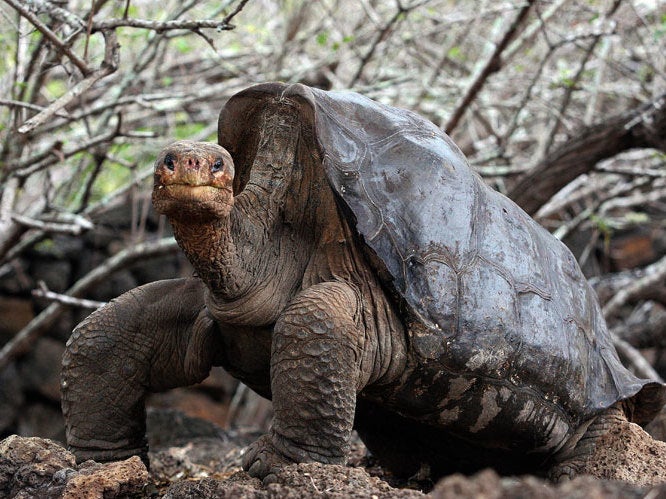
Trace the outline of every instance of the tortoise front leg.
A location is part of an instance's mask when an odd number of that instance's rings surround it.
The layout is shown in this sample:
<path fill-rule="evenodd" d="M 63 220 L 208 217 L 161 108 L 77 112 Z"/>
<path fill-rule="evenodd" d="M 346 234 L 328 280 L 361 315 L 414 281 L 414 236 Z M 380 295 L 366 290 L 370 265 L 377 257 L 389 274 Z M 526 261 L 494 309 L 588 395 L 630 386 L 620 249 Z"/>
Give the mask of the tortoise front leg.
<path fill-rule="evenodd" d="M 356 396 L 361 387 L 360 363 L 363 336 L 360 327 L 358 294 L 353 288 L 343 282 L 326 282 L 307 288 L 296 297 L 278 320 L 274 329 L 271 354 L 271 383 L 274 417 L 270 432 L 251 445 L 244 454 L 243 467 L 252 475 L 270 481 L 275 468 L 291 462 L 318 462 L 336 464 L 343 464 L 347 458 L 355 410 Z"/>
<path fill-rule="evenodd" d="M 197 279 L 176 279 L 157 282 L 136 288 L 122 295 L 92 314 L 77 327 L 69 340 L 64 354 L 61 383 L 63 413 L 65 418 L 67 444 L 80 462 L 89 458 L 101 461 L 119 460 L 137 454 L 147 463 L 147 443 L 145 435 L 145 398 L 147 393 L 195 383 L 204 379 L 209 373 L 215 352 L 215 327 L 204 305 L 204 285 Z"/>

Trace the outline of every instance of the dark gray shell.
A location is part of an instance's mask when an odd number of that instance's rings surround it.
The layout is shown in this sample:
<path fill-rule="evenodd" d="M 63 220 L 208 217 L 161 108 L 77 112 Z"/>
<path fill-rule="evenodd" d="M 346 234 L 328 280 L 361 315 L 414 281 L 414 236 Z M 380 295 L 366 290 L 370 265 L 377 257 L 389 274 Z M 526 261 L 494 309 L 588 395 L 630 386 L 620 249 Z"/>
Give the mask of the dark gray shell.
<path fill-rule="evenodd" d="M 330 183 L 368 247 L 381 263 L 376 270 L 407 306 L 413 352 L 453 373 L 499 381 L 528 397 L 535 393 L 559 406 L 578 422 L 619 401 L 638 395 L 636 422 L 650 420 L 663 402 L 662 384 L 637 378 L 620 364 L 595 296 L 569 250 L 507 198 L 486 186 L 467 164 L 463 155 L 448 137 L 433 124 L 411 112 L 383 105 L 352 92 L 327 92 L 298 85 L 266 84 L 250 88 L 232 97 L 220 117 L 220 142 L 236 157 L 240 135 L 251 133 L 253 111 L 265 99 L 298 103 L 305 121 L 310 122 L 323 158 L 323 166 Z"/>

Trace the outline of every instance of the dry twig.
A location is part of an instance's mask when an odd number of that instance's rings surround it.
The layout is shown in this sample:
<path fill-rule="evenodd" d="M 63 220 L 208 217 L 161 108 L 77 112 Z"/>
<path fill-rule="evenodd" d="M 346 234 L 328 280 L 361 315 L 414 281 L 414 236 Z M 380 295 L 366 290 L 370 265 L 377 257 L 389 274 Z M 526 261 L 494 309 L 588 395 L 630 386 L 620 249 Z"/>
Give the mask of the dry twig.
<path fill-rule="evenodd" d="M 87 71 L 84 74 L 86 77 L 69 90 L 69 91 L 50 105 L 46 109 L 27 121 L 18 129 L 19 133 L 28 133 L 52 118 L 57 113 L 75 99 L 79 97 L 90 89 L 99 80 L 111 74 L 117 70 L 119 61 L 119 47 L 115 32 L 111 30 L 103 31 L 106 47 L 104 60 L 99 69 L 93 72 Z"/>
<path fill-rule="evenodd" d="M 616 315 L 619 311 L 621 307 L 641 294 L 647 288 L 653 287 L 666 281 L 666 256 L 663 256 L 661 259 L 645 268 L 643 276 L 639 279 L 618 291 L 616 295 L 605 304 L 602 310 L 607 320 Z"/>
<path fill-rule="evenodd" d="M 32 295 L 39 298 L 44 298 L 50 301 L 54 301 L 69 306 L 91 309 L 96 309 L 104 306 L 106 302 L 92 300 L 72 297 L 67 295 L 54 292 L 49 290 L 44 281 L 39 281 L 37 289 L 32 290 Z"/>
<path fill-rule="evenodd" d="M 74 223 L 68 223 L 60 221 L 47 221 L 34 219 L 22 215 L 12 214 L 12 219 L 18 223 L 32 229 L 37 229 L 46 233 L 53 233 L 68 234 L 76 236 L 81 234 L 84 232 L 93 228 L 92 223 L 82 217 Z"/>
<path fill-rule="evenodd" d="M 641 353 L 627 342 L 614 336 L 613 339 L 613 343 L 620 357 L 627 366 L 631 367 L 638 376 L 642 378 L 662 381 L 661 377 L 650 364 Z"/>
<path fill-rule="evenodd" d="M 528 0 L 521 8 L 513 21 L 496 46 L 494 51 L 484 63 L 480 65 L 478 69 L 472 78 L 471 82 L 463 96 L 461 97 L 443 128 L 449 135 L 456 128 L 463 115 L 477 95 L 491 74 L 495 73 L 501 69 L 501 56 L 503 52 L 507 47 L 510 41 L 514 38 L 526 19 L 529 11 L 534 3 L 534 0 Z"/>
<path fill-rule="evenodd" d="M 86 62 L 73 52 L 66 44 L 61 41 L 59 37 L 44 24 L 23 4 L 15 0 L 3 0 L 23 16 L 49 40 L 57 49 L 61 53 L 69 59 L 80 71 L 86 77 L 92 72 Z"/>
<path fill-rule="evenodd" d="M 653 147 L 666 151 L 666 110 L 666 93 L 644 104 L 635 110 L 612 117 L 594 125 L 580 129 L 576 136 L 551 153 L 538 165 L 520 179 L 509 191 L 509 196 L 526 211 L 530 214 L 535 213 L 562 188 L 579 176 L 593 169 L 597 163 L 632 148 Z"/>

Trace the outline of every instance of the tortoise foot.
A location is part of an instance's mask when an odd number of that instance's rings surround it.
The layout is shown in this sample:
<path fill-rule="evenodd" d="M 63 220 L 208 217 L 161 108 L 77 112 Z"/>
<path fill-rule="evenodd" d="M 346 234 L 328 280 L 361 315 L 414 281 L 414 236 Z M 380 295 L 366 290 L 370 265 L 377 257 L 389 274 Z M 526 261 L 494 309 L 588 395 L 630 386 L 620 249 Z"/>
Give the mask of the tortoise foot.
<path fill-rule="evenodd" d="M 252 476 L 263 480 L 264 484 L 272 483 L 276 481 L 276 471 L 283 466 L 294 462 L 278 450 L 273 443 L 271 436 L 267 434 L 262 436 L 248 447 L 244 453 L 242 461 L 242 467 Z"/>
<path fill-rule="evenodd" d="M 564 483 L 573 480 L 577 475 L 581 474 L 581 471 L 584 467 L 584 461 L 579 463 L 569 462 L 553 466 L 549 471 L 548 478 L 552 483 Z"/>

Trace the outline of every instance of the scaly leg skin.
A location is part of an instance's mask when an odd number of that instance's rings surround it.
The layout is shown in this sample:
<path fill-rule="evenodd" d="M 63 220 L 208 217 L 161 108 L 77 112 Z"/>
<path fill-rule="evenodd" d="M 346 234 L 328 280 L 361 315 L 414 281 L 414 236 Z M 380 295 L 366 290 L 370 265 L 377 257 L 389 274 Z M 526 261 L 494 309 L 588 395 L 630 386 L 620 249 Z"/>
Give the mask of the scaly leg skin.
<path fill-rule="evenodd" d="M 215 353 L 215 326 L 204 305 L 205 286 L 197 279 L 174 279 L 150 284 L 136 288 L 122 295 L 92 314 L 75 329 L 67 345 L 63 360 L 61 383 L 62 403 L 68 445 L 80 462 L 89 459 L 100 461 L 122 460 L 137 454 L 148 465 L 144 402 L 147 393 L 195 383 L 204 379 L 209 373 Z"/>
<path fill-rule="evenodd" d="M 356 395 L 360 387 L 360 367 L 363 337 L 359 322 L 359 301 L 357 292 L 347 284 L 338 281 L 317 284 L 301 292 L 286 309 L 274 328 L 271 356 L 271 388 L 273 401 L 274 417 L 270 432 L 248 447 L 243 458 L 243 467 L 250 475 L 261 478 L 267 483 L 274 481 L 276 469 L 286 464 L 296 462 L 317 462 L 333 464 L 344 464 L 349 451 L 349 442 L 354 418 Z"/>
<path fill-rule="evenodd" d="M 562 482 L 570 480 L 576 476 L 585 472 L 601 437 L 609 432 L 612 427 L 629 423 L 619 402 L 595 418 L 586 428 L 580 439 L 574 441 L 556 455 L 557 464 L 550 469 L 549 478 L 555 482 Z"/>

